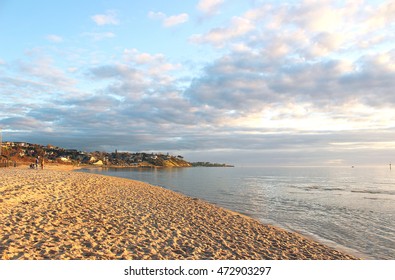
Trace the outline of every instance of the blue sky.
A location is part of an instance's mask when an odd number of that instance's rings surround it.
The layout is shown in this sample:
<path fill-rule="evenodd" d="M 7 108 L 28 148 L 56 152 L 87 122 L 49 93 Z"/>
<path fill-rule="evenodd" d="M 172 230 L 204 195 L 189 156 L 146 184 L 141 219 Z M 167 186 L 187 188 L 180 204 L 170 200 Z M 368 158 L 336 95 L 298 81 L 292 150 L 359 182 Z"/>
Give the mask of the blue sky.
<path fill-rule="evenodd" d="M 225 161 L 239 165 L 363 165 L 387 164 L 395 159 L 395 109 L 395 4 L 391 1 L 367 1 L 361 0 L 339 1 L 259 1 L 214 0 L 184 1 L 3 1 L 0 5 L 0 123 L 4 140 L 33 142 L 87 150 L 159 151 L 182 154 L 189 160 Z"/>

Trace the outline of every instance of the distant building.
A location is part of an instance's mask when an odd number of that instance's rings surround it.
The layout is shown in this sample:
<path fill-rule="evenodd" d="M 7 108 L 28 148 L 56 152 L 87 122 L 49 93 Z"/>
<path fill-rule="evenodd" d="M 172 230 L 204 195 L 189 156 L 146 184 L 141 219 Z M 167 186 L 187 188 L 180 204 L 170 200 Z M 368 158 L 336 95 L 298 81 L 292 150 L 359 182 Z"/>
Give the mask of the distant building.
<path fill-rule="evenodd" d="M 60 157 L 59 159 L 63 162 L 70 162 L 70 159 L 69 159 L 65 157 Z"/>

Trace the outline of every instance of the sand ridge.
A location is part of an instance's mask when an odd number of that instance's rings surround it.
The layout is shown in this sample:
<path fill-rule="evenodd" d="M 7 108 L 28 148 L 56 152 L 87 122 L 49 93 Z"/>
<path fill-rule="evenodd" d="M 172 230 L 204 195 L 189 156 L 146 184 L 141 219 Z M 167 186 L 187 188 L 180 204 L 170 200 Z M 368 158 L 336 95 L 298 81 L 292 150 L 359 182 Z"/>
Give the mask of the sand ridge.
<path fill-rule="evenodd" d="M 218 207 L 198 199 L 191 198 L 169 190 L 133 180 L 67 171 L 2 168 L 0 172 L 0 259 L 153 259 L 343 259 L 353 259 L 353 257 L 301 236 L 259 222 L 255 220 Z"/>

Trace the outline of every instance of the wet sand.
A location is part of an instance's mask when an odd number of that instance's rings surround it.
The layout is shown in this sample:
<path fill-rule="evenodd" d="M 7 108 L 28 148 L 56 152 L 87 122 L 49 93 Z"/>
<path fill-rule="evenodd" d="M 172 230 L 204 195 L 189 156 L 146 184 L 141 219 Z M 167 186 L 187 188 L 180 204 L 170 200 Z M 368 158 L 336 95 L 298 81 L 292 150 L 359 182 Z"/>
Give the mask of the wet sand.
<path fill-rule="evenodd" d="M 354 259 L 354 257 L 294 233 L 261 223 L 253 219 L 199 200 L 163 188 L 132 180 L 75 172 L 68 170 L 58 171 L 59 167 L 46 166 L 44 170 L 34 170 L 26 168 L 0 168 L 0 259 L 49 259 L 53 260 L 82 259 L 112 260 L 117 259 L 165 259 L 169 260 L 184 259 L 271 259 L 275 260 L 298 259 Z"/>

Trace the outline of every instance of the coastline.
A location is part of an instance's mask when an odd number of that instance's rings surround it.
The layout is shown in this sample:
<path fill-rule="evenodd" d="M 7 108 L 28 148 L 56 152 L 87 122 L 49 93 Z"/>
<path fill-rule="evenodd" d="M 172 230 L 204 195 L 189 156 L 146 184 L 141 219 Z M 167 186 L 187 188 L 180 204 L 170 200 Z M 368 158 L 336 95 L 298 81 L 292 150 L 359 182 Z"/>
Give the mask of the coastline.
<path fill-rule="evenodd" d="M 8 168 L 0 170 L 4 179 L 0 186 L 1 198 L 1 218 L 5 226 L 0 238 L 0 259 L 6 259 L 173 259 L 327 259 L 356 259 L 354 257 L 297 234 L 264 224 L 244 215 L 163 188 L 132 180 L 70 171 L 78 168 L 48 166 L 43 170 L 36 170 L 21 168 Z"/>

